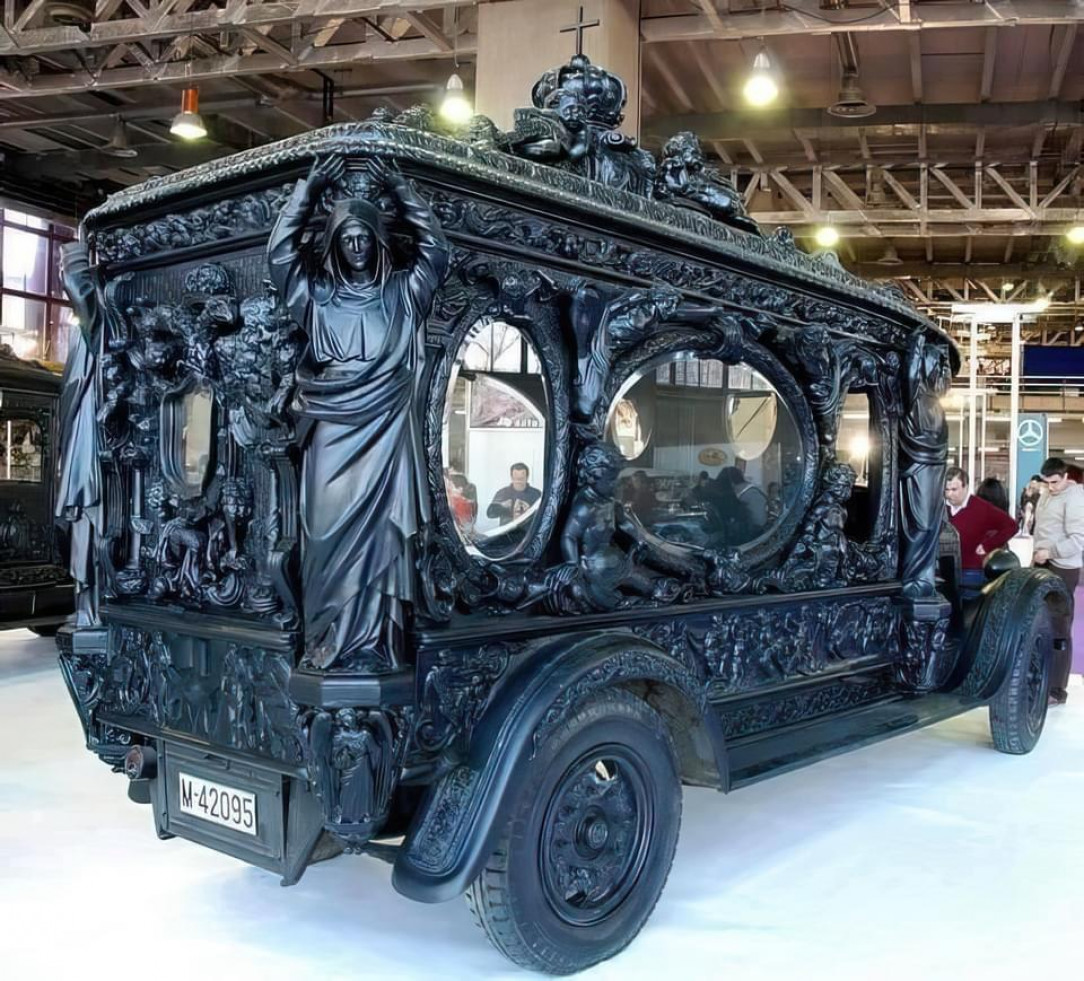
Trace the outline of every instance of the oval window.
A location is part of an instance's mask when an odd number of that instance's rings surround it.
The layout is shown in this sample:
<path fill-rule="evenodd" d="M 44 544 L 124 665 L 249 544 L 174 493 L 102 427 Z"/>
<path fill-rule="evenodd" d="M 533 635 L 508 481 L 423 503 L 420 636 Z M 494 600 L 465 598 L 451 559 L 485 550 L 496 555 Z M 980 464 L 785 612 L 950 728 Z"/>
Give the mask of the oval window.
<path fill-rule="evenodd" d="M 607 419 L 607 436 L 628 462 L 621 474 L 618 495 L 627 508 L 648 530 L 667 541 L 715 549 L 730 548 L 749 543 L 772 531 L 799 497 L 804 455 L 799 430 L 789 407 L 765 376 L 747 364 L 733 365 L 684 353 L 672 355 L 633 375 L 616 395 Z"/>
<path fill-rule="evenodd" d="M 442 438 L 442 463 L 447 503 L 459 537 L 470 553 L 490 558 L 506 558 L 516 553 L 529 540 L 539 513 L 546 482 L 547 443 L 549 436 L 547 393 L 538 355 L 529 339 L 519 329 L 504 322 L 486 319 L 475 325 L 460 348 L 450 376 L 445 405 Z"/>
<path fill-rule="evenodd" d="M 162 425 L 163 473 L 176 492 L 186 497 L 192 497 L 201 493 L 211 467 L 214 444 L 214 399 L 212 391 L 206 386 L 198 385 L 184 392 L 167 397 L 162 405 Z"/>

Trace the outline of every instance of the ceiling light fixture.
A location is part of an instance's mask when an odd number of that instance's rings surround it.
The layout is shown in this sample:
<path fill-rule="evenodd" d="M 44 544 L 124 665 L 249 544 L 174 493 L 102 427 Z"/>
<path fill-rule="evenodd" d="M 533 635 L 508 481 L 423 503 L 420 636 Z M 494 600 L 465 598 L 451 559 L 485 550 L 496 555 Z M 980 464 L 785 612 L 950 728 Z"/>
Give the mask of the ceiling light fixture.
<path fill-rule="evenodd" d="M 838 230 L 829 224 L 820 227 L 815 231 L 814 236 L 815 241 L 818 246 L 823 249 L 832 249 L 840 242 L 840 236 Z"/>
<path fill-rule="evenodd" d="M 132 158 L 137 156 L 137 150 L 129 145 L 126 126 L 122 118 L 119 115 L 115 117 L 113 133 L 110 142 L 102 149 L 102 153 L 117 158 Z"/>
<path fill-rule="evenodd" d="M 769 105 L 777 99 L 779 92 L 778 84 L 775 79 L 770 60 L 766 50 L 762 47 L 753 61 L 752 71 L 743 88 L 743 94 L 746 102 L 755 107 L 761 108 Z"/>
<path fill-rule="evenodd" d="M 886 243 L 883 253 L 880 258 L 875 260 L 875 264 L 886 265 L 900 265 L 903 261 L 900 257 L 896 248 L 892 243 Z"/>
<path fill-rule="evenodd" d="M 1076 224 L 1068 229 L 1066 233 L 1066 237 L 1070 244 L 1075 245 L 1084 245 L 1084 224 Z"/>
<path fill-rule="evenodd" d="M 465 126 L 474 116 L 473 106 L 466 96 L 462 79 L 458 73 L 459 68 L 458 59 L 458 12 L 456 8 L 453 12 L 453 72 L 447 80 L 444 96 L 438 111 L 441 118 L 448 124 L 454 127 Z"/>
<path fill-rule="evenodd" d="M 472 105 L 465 95 L 464 86 L 461 78 L 457 72 L 453 72 L 446 84 L 445 93 L 439 111 L 440 116 L 448 123 L 460 127 L 470 121 L 474 114 Z"/>
<path fill-rule="evenodd" d="M 861 118 L 873 115 L 876 111 L 876 106 L 865 99 L 859 86 L 857 74 L 848 72 L 843 75 L 840 92 L 836 102 L 827 108 L 828 114 L 838 118 Z"/>
<path fill-rule="evenodd" d="M 207 137 L 207 131 L 199 111 L 199 91 L 197 86 L 185 87 L 182 93 L 181 111 L 173 118 L 170 129 L 172 134 L 186 140 L 193 140 Z"/>

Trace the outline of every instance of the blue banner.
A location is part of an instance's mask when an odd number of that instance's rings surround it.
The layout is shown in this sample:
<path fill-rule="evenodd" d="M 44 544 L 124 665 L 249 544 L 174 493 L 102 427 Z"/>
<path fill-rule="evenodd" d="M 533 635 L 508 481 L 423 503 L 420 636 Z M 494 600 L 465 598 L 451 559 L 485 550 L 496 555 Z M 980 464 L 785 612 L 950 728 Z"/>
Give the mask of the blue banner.
<path fill-rule="evenodd" d="M 1017 455 L 1017 470 L 1016 485 L 1011 502 L 1014 514 L 1019 503 L 1021 495 L 1032 475 L 1037 474 L 1047 456 L 1048 432 L 1047 417 L 1045 413 L 1022 413 L 1018 415 L 1017 429 L 1012 449 Z"/>

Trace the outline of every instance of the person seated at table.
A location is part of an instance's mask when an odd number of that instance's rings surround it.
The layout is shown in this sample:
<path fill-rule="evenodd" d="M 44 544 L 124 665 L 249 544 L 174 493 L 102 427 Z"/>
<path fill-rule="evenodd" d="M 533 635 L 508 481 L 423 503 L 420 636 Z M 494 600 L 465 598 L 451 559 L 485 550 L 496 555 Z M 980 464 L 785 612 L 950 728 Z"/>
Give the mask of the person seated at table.
<path fill-rule="evenodd" d="M 512 464 L 510 471 L 511 483 L 496 492 L 486 512 L 488 518 L 496 518 L 502 526 L 507 524 L 527 513 L 542 497 L 541 491 L 529 485 L 529 468 L 524 462 Z"/>

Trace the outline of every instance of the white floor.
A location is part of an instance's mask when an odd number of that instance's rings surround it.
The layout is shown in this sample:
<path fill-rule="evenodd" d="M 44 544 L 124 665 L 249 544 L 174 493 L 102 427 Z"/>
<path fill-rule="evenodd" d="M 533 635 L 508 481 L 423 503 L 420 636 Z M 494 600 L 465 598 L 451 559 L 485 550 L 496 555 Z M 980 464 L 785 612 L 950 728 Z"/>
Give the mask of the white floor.
<path fill-rule="evenodd" d="M 1060 968 L 1079 978 L 1084 897 L 1084 689 L 1075 678 L 1069 705 L 1051 711 L 1043 741 L 1029 757 L 1012 758 L 991 750 L 984 710 L 724 797 L 709 791 L 687 791 L 682 839 L 667 889 L 649 924 L 626 953 L 582 976 L 594 979 L 686 978 L 769 979 L 1039 979 Z M 273 876 L 183 841 L 157 841 L 148 809 L 126 801 L 124 781 L 83 750 L 75 715 L 55 666 L 51 643 L 20 631 L 0 635 L 0 971 L 5 979 L 230 979 L 488 978 L 527 977 L 492 950 L 460 901 L 433 907 L 410 903 L 391 890 L 388 866 L 370 859 L 342 857 L 309 870 L 298 887 L 283 890 Z"/>

